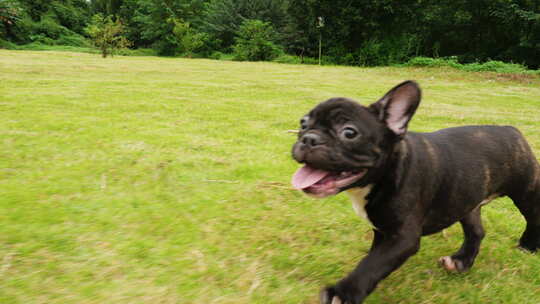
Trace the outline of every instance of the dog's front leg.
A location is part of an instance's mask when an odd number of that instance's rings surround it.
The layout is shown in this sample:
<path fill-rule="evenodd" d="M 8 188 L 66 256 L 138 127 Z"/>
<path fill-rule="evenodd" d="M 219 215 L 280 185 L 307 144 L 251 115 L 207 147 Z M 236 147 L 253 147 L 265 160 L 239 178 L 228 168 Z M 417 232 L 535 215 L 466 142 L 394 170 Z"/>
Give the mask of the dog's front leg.
<path fill-rule="evenodd" d="M 371 292 L 376 286 L 379 281 L 383 279 L 400 266 L 411 256 L 415 254 L 419 249 L 421 232 L 416 229 L 408 227 L 409 228 L 390 234 L 384 234 L 384 238 L 378 238 L 368 254 L 349 275 L 340 281 L 334 286 L 326 288 L 321 292 L 321 304 L 356 304 L 361 303 Z"/>

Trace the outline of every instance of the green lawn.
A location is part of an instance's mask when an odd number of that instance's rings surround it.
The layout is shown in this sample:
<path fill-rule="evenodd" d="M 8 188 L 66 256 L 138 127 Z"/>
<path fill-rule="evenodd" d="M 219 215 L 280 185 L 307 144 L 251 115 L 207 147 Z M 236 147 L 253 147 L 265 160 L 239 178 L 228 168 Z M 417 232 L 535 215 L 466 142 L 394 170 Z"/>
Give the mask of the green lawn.
<path fill-rule="evenodd" d="M 344 276 L 368 250 L 372 236 L 368 224 L 355 215 L 345 195 L 314 201 L 290 188 L 289 180 L 298 165 L 290 158 L 290 148 L 296 137 L 286 131 L 297 128 L 299 118 L 319 102 L 333 96 L 349 96 L 367 104 L 404 79 L 416 79 L 423 88 L 424 99 L 409 129 L 421 132 L 469 124 L 509 124 L 520 128 L 540 157 L 540 78 L 471 73 L 442 69 L 327 67 L 146 57 L 118 57 L 102 60 L 98 55 L 61 52 L 0 51 L 0 303 L 317 303 L 319 288 Z M 383 282 L 365 303 L 540 303 L 540 256 L 521 252 L 515 248 L 525 223 L 509 199 L 499 199 L 483 209 L 487 236 L 472 272 L 458 275 L 446 273 L 436 265 L 437 258 L 451 253 L 461 246 L 461 227 L 453 226 L 444 233 L 424 238 L 420 252 Z"/>

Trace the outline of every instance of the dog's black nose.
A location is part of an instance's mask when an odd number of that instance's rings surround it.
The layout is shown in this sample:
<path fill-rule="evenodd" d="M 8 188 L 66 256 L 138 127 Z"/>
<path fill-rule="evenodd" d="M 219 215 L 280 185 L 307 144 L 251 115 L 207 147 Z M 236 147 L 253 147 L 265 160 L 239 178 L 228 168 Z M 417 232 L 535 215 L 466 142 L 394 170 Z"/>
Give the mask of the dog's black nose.
<path fill-rule="evenodd" d="M 311 147 L 313 147 L 322 144 L 322 140 L 320 136 L 316 134 L 312 133 L 309 133 L 302 136 L 301 141 L 304 145 Z"/>

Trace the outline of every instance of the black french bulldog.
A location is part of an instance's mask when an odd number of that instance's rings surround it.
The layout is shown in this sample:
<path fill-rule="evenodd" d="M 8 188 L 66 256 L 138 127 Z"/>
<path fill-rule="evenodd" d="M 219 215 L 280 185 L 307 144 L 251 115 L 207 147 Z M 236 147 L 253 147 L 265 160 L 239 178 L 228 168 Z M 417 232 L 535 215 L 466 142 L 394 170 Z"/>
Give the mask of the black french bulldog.
<path fill-rule="evenodd" d="M 498 197 L 509 196 L 526 219 L 527 225 L 519 243 L 522 248 L 533 252 L 540 248 L 540 166 L 524 137 L 516 128 L 509 126 L 470 126 L 450 128 L 431 133 L 406 132 L 408 123 L 418 107 L 422 92 L 416 82 L 406 81 L 393 88 L 378 101 L 366 107 L 346 98 L 333 98 L 321 103 L 301 119 L 300 133 L 292 151 L 294 159 L 306 165 L 297 171 L 292 180 L 294 187 L 316 197 L 324 197 L 346 191 L 352 199 L 354 209 L 371 222 L 374 228 L 374 239 L 369 253 L 350 274 L 333 286 L 325 288 L 319 296 L 322 304 L 351 304 L 362 303 L 380 281 L 401 265 L 419 250 L 421 236 L 436 233 L 459 221 L 462 226 L 465 238 L 461 247 L 454 255 L 439 258 L 439 263 L 449 271 L 464 272 L 472 266 L 484 234 L 481 219 L 481 206 Z"/>

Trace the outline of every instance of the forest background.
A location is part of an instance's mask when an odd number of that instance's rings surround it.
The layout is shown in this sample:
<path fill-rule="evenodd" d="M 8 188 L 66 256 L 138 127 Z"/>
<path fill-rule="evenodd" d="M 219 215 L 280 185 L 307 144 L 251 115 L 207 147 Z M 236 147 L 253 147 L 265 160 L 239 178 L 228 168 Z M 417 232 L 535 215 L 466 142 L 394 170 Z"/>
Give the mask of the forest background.
<path fill-rule="evenodd" d="M 476 1 L 456 0 L 405 0 L 401 1 L 379 0 L 116 0 L 0 0 L 0 48 L 15 49 L 43 49 L 51 46 L 92 47 L 90 26 L 101 20 L 111 20 L 122 27 L 120 33 L 130 47 L 121 54 L 176 56 L 259 61 L 270 60 L 292 63 L 317 63 L 320 41 L 324 64 L 363 66 L 378 66 L 405 63 L 416 57 L 442 58 L 453 64 L 499 61 L 518 64 L 530 69 L 538 69 L 540 65 L 540 0 L 480 0 Z"/>

